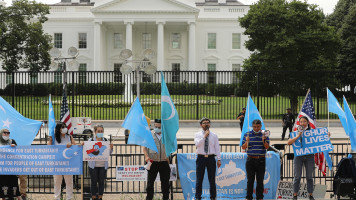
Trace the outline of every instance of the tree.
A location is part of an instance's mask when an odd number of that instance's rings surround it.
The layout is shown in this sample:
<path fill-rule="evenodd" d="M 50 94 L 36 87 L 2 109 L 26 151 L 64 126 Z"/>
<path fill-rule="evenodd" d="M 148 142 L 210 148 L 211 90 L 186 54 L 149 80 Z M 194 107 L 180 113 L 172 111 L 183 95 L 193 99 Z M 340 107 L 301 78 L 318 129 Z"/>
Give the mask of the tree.
<path fill-rule="evenodd" d="M 340 51 L 338 55 L 338 69 L 340 74 L 339 76 L 344 85 L 350 85 L 350 89 L 352 90 L 356 87 L 356 34 L 356 1 L 352 0 L 340 0 L 337 4 L 332 14 L 326 18 L 327 24 L 334 27 L 338 33 L 341 39 Z M 344 75 L 346 71 L 348 75 Z M 351 94 L 354 92 L 352 91 L 349 93 Z"/>
<path fill-rule="evenodd" d="M 333 70 L 336 63 L 336 55 L 339 44 L 339 39 L 333 28 L 324 23 L 325 16 L 317 6 L 294 0 L 290 2 L 286 0 L 261 0 L 251 6 L 249 12 L 243 17 L 239 19 L 241 26 L 246 29 L 244 34 L 249 36 L 249 40 L 245 44 L 248 49 L 253 52 L 249 58 L 244 63 L 243 68 L 251 72 L 256 71 L 263 72 L 263 76 L 259 77 L 259 85 L 267 89 L 260 88 L 260 91 L 267 91 L 277 93 L 283 90 L 285 95 L 289 98 L 293 111 L 296 112 L 298 101 L 298 96 L 302 93 L 306 93 L 307 88 L 312 87 L 319 88 L 319 86 L 329 81 L 320 77 L 320 74 L 305 73 L 307 72 L 321 70 Z M 256 81 L 251 81 L 251 77 L 247 78 L 249 87 L 255 88 Z M 273 72 L 278 70 L 280 73 Z"/>
<path fill-rule="evenodd" d="M 37 72 L 41 70 L 47 70 L 51 61 L 48 52 L 51 47 L 50 43 L 51 41 L 51 36 L 43 32 L 42 25 L 47 19 L 46 15 L 49 14 L 49 6 L 33 1 L 29 2 L 28 0 L 20 0 L 13 2 L 13 5 L 8 7 L 0 6 L 0 60 L 2 64 L 2 68 L 8 72 L 13 72 L 17 71 L 21 68 L 27 68 L 32 72 Z"/>

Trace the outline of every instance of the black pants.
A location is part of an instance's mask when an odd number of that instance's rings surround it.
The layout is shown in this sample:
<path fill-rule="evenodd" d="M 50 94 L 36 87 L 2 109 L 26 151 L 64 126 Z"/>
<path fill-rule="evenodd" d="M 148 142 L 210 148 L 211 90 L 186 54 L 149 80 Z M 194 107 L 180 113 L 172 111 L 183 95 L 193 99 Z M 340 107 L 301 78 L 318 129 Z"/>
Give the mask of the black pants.
<path fill-rule="evenodd" d="M 242 133 L 243 126 L 243 123 L 244 122 L 240 123 L 240 128 Z"/>
<path fill-rule="evenodd" d="M 215 181 L 216 167 L 216 163 L 215 156 L 211 156 L 207 157 L 207 158 L 201 155 L 198 155 L 196 162 L 196 188 L 195 199 L 201 199 L 202 191 L 202 186 L 205 172 L 205 168 L 207 168 L 208 177 L 210 188 L 210 196 L 211 200 L 216 198 L 216 185 Z"/>
<path fill-rule="evenodd" d="M 168 200 L 169 198 L 169 185 L 170 173 L 170 169 L 169 165 L 167 161 L 158 162 L 154 161 L 148 171 L 147 185 L 147 189 L 146 187 L 147 193 L 146 200 L 152 200 L 154 195 L 154 183 L 158 173 L 158 171 L 160 175 L 162 194 L 163 192 L 163 200 Z"/>
<path fill-rule="evenodd" d="M 294 124 L 288 123 L 283 127 L 282 140 L 284 140 L 285 136 L 285 134 L 288 127 L 289 129 L 289 133 L 293 132 L 292 131 L 293 125 Z"/>
<path fill-rule="evenodd" d="M 256 187 L 256 199 L 263 199 L 263 195 L 264 187 L 263 183 L 265 172 L 266 159 L 263 157 L 264 158 L 259 158 L 257 159 L 248 157 L 246 162 L 247 182 L 247 194 L 246 199 L 251 200 L 253 199 L 253 189 L 255 177 L 257 182 Z"/>

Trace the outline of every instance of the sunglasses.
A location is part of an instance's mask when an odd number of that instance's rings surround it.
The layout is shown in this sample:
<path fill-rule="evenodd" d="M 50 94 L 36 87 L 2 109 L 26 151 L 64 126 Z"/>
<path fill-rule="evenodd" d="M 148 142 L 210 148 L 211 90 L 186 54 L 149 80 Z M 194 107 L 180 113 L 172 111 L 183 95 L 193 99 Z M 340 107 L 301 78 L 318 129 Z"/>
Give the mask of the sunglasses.
<path fill-rule="evenodd" d="M 5 134 L 10 134 L 10 132 L 2 132 Z"/>

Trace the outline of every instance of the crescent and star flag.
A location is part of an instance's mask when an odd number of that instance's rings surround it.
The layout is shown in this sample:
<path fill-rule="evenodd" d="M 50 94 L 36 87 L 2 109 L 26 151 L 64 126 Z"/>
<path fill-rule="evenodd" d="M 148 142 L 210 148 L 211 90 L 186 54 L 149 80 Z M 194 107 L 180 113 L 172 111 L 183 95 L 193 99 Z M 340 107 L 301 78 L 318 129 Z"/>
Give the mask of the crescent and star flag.
<path fill-rule="evenodd" d="M 74 127 L 73 129 L 71 118 L 69 109 L 67 101 L 67 96 L 65 90 L 66 92 L 66 86 L 64 85 L 63 93 L 63 97 L 61 106 L 61 110 L 60 121 L 66 124 L 68 131 L 69 134 L 72 135 L 73 135 L 73 133 Z"/>
<path fill-rule="evenodd" d="M 356 151 L 356 122 L 353 114 L 352 113 L 350 108 L 345 98 L 346 97 L 343 97 L 343 101 L 345 113 L 346 118 L 347 122 L 348 130 L 349 132 L 347 134 L 350 138 L 351 147 L 353 151 Z"/>
<path fill-rule="evenodd" d="M 0 129 L 4 128 L 9 130 L 10 132 L 10 138 L 15 140 L 18 146 L 19 145 L 31 145 L 31 144 L 38 132 L 42 124 L 42 122 L 30 119 L 27 118 L 23 116 L 18 112 L 7 102 L 1 97 L 0 98 Z"/>
<path fill-rule="evenodd" d="M 52 137 L 52 141 L 55 141 L 55 128 L 56 124 L 55 119 L 54 111 L 51 99 L 51 95 L 49 95 L 49 111 L 48 122 L 49 136 Z M 54 144 L 54 142 L 51 143 Z"/>
<path fill-rule="evenodd" d="M 349 132 L 346 120 L 346 116 L 345 113 L 339 104 L 339 103 L 336 98 L 331 91 L 327 88 L 327 95 L 328 107 L 328 111 L 333 113 L 337 114 L 341 122 L 347 136 L 348 135 L 349 137 Z"/>
<path fill-rule="evenodd" d="M 176 135 L 179 129 L 179 118 L 178 113 L 173 102 L 171 98 L 166 84 L 164 79 L 163 72 L 161 72 L 161 121 L 162 137 L 162 141 L 165 146 L 165 150 L 167 157 L 172 153 L 176 151 L 177 149 L 177 140 Z"/>
<path fill-rule="evenodd" d="M 136 97 L 136 98 L 130 109 L 123 122 L 122 127 L 126 129 L 130 130 L 130 132 L 128 140 L 128 144 L 134 144 L 146 147 L 156 152 L 158 152 L 158 150 L 153 138 L 149 127 L 147 121 L 140 103 L 139 98 Z"/>
<path fill-rule="evenodd" d="M 247 103 L 245 117 L 242 131 L 240 141 L 240 146 L 242 146 L 244 135 L 246 133 L 252 130 L 252 121 L 256 119 L 258 119 L 260 120 L 262 125 L 261 130 L 265 130 L 265 126 L 263 122 L 262 118 L 259 112 L 250 95 L 248 93 L 248 98 Z"/>
<path fill-rule="evenodd" d="M 293 131 L 297 131 L 297 126 L 299 126 L 300 125 L 299 120 L 302 116 L 308 117 L 310 128 L 315 130 L 316 126 L 315 109 L 314 109 L 311 93 L 308 91 L 304 102 L 301 110 L 297 117 L 296 122 L 294 126 Z M 323 152 L 318 153 L 314 154 L 315 159 L 315 163 L 318 167 L 318 169 L 322 172 L 325 177 L 326 175 L 326 160 Z M 329 161 L 331 161 L 331 159 L 327 153 L 328 152 L 324 152 L 327 154 L 328 160 Z M 328 166 L 331 171 L 332 168 L 332 164 Z"/>

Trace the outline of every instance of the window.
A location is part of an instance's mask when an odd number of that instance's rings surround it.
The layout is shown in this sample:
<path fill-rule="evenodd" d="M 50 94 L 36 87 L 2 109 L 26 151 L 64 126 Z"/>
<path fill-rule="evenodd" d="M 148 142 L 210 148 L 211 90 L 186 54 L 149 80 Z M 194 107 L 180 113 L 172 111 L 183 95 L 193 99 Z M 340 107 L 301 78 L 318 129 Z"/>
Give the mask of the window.
<path fill-rule="evenodd" d="M 208 33 L 208 49 L 216 49 L 216 33 Z"/>
<path fill-rule="evenodd" d="M 172 33 L 171 38 L 171 48 L 174 49 L 180 49 L 181 47 L 181 34 L 179 33 Z"/>
<path fill-rule="evenodd" d="M 78 69 L 79 73 L 78 75 L 79 83 L 86 83 L 86 78 L 87 64 L 85 63 L 81 63 L 79 66 L 79 71 Z"/>
<path fill-rule="evenodd" d="M 79 43 L 78 45 L 79 49 L 86 49 L 87 47 L 87 33 L 79 33 Z"/>
<path fill-rule="evenodd" d="M 216 64 L 208 64 L 208 78 L 207 76 L 208 80 L 208 83 L 216 83 Z"/>
<path fill-rule="evenodd" d="M 232 33 L 232 49 L 241 49 L 241 34 L 239 33 Z"/>
<path fill-rule="evenodd" d="M 151 42 L 152 37 L 151 39 L 151 34 L 149 33 L 143 33 L 143 49 L 147 49 L 152 48 L 152 44 L 151 46 L 152 40 Z"/>
<path fill-rule="evenodd" d="M 32 72 L 29 74 L 30 78 L 30 83 L 33 84 L 37 84 L 38 82 L 38 73 L 34 72 Z"/>
<path fill-rule="evenodd" d="M 54 33 L 54 47 L 57 48 L 61 49 L 62 47 L 62 33 Z"/>
<path fill-rule="evenodd" d="M 180 82 L 180 63 L 172 63 L 172 82 Z"/>
<path fill-rule="evenodd" d="M 241 71 L 241 65 L 239 64 L 232 64 L 232 71 L 235 71 L 235 72 L 232 73 L 232 79 L 233 83 L 239 83 L 239 72 L 237 72 L 237 71 Z"/>
<path fill-rule="evenodd" d="M 54 74 L 54 83 L 62 83 L 62 73 L 61 68 L 62 67 L 58 66 L 58 68 Z M 59 65 L 61 64 L 57 64 Z"/>
<path fill-rule="evenodd" d="M 80 3 L 90 3 L 90 0 L 80 0 Z"/>
<path fill-rule="evenodd" d="M 6 84 L 12 84 L 13 79 L 12 78 L 12 73 L 7 73 L 6 76 Z"/>
<path fill-rule="evenodd" d="M 123 39 L 123 34 L 121 33 L 114 33 L 114 49 L 122 49 L 124 48 Z"/>
<path fill-rule="evenodd" d="M 122 68 L 122 63 L 114 63 L 114 82 L 122 82 L 122 73 L 120 71 L 121 66 Z"/>

